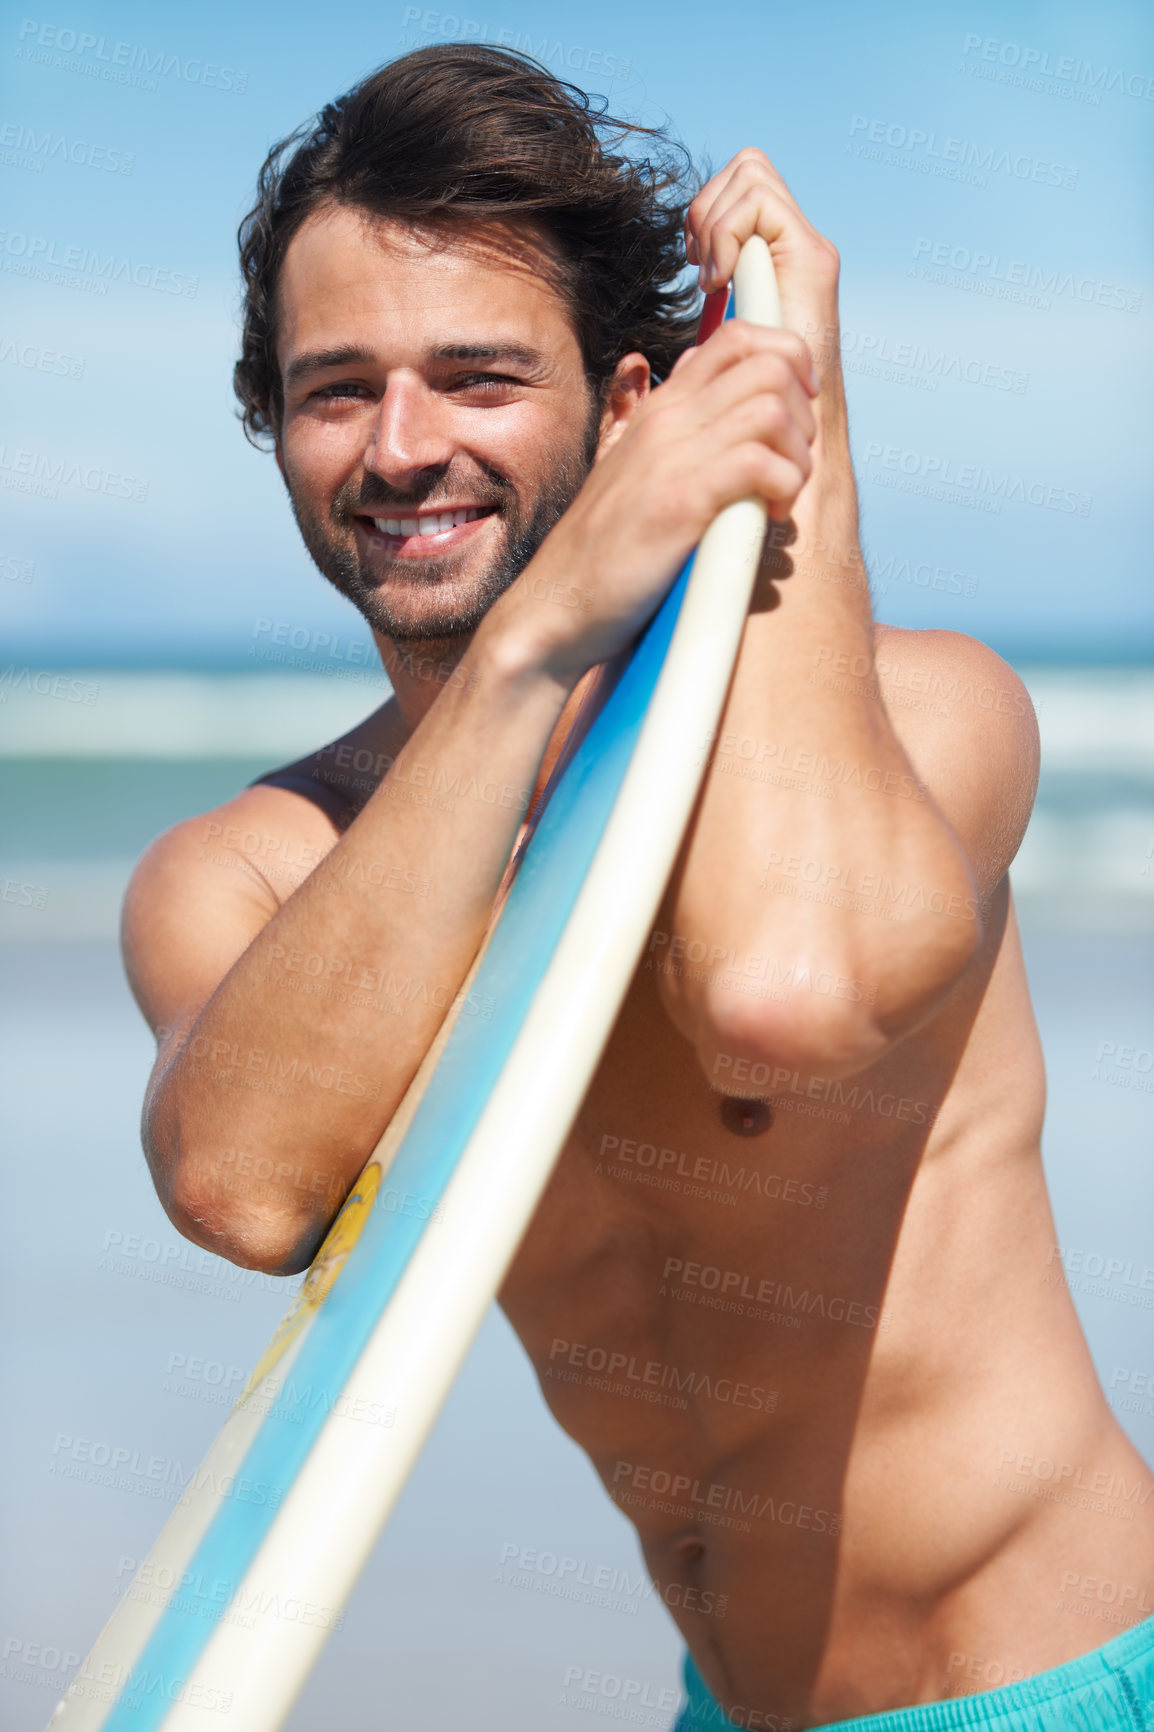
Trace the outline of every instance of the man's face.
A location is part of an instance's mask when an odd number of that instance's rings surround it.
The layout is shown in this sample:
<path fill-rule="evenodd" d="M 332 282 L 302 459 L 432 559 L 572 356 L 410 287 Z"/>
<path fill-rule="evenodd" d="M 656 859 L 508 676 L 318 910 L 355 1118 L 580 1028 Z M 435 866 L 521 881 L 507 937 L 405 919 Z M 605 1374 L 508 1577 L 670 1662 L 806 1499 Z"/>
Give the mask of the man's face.
<path fill-rule="evenodd" d="M 464 231 L 429 243 L 398 224 L 381 222 L 346 206 L 314 212 L 289 244 L 279 283 L 279 352 L 285 403 L 278 454 L 302 537 L 322 573 L 359 608 L 373 628 L 395 642 L 460 640 L 476 629 L 488 608 L 518 575 L 581 486 L 597 448 L 600 421 L 564 304 L 543 274 L 541 256 L 516 257 Z"/>

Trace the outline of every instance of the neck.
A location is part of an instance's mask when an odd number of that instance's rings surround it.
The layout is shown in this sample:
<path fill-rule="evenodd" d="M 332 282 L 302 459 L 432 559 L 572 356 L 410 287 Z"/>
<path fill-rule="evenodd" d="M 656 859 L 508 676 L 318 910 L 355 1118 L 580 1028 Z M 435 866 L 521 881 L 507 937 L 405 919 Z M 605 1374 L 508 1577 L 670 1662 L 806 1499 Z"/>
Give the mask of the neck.
<path fill-rule="evenodd" d="M 472 640 L 471 636 L 397 642 L 374 629 L 373 636 L 408 732 L 412 732 L 428 712 L 443 689 L 466 682 L 468 675 L 457 670 Z"/>
<path fill-rule="evenodd" d="M 470 675 L 460 666 L 473 638 L 466 637 L 398 643 L 375 630 L 373 635 L 408 734 L 412 734 L 445 688 L 467 686 Z M 530 805 L 533 810 L 559 759 L 580 716 L 586 697 L 592 697 L 605 670 L 595 665 L 579 679 L 567 699 L 542 756 Z"/>

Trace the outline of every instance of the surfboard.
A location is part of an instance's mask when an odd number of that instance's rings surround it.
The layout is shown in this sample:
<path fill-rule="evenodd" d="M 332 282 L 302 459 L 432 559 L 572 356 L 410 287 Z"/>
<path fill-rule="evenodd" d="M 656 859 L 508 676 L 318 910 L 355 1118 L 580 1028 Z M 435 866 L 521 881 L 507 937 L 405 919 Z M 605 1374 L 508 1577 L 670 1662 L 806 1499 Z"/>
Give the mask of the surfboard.
<path fill-rule="evenodd" d="M 739 646 L 767 523 L 763 502 L 745 499 L 727 508 L 710 527 L 629 656 L 599 675 L 505 890 L 499 913 L 438 1037 L 330 1230 L 296 1298 L 217 1439 L 49 1723 L 60 1732 L 192 1732 L 223 1712 L 247 1732 L 275 1732 L 290 1711 L 399 1495 L 530 1221 L 598 1063 L 653 921 L 692 810 Z M 734 312 L 756 323 L 781 324 L 769 247 L 756 236 L 743 247 L 734 280 Z M 707 302 L 699 342 L 721 321 L 727 292 Z"/>

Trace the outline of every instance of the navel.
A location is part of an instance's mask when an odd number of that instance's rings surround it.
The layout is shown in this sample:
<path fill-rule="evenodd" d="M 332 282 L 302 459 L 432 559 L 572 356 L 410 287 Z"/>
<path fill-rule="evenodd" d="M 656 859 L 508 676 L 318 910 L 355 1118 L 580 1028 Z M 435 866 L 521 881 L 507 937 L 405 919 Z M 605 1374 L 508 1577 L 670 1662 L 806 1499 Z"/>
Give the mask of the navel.
<path fill-rule="evenodd" d="M 743 1099 L 727 1096 L 722 1101 L 721 1116 L 724 1127 L 738 1136 L 749 1137 L 761 1135 L 771 1128 L 773 1120 L 772 1110 L 768 1101 L 760 1098 Z"/>

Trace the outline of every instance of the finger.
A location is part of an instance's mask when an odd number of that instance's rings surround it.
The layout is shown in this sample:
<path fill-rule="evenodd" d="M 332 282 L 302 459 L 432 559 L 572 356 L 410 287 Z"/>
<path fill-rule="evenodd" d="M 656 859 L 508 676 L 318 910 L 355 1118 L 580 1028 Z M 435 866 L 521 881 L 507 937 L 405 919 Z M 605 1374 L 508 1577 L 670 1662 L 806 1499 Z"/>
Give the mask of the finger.
<path fill-rule="evenodd" d="M 724 371 L 691 392 L 654 396 L 652 409 L 647 405 L 645 419 L 656 419 L 669 437 L 678 438 L 683 428 L 700 428 L 708 432 L 746 400 L 763 398 L 780 402 L 805 439 L 812 442 L 817 436 L 817 422 L 809 392 L 786 363 L 768 357 L 765 361 L 750 360 Z"/>
<path fill-rule="evenodd" d="M 738 201 L 743 193 L 760 186 L 778 199 L 783 207 L 802 223 L 804 218 L 785 182 L 761 151 L 752 150 L 741 154 L 724 171 L 711 179 L 690 205 L 686 221 L 686 254 L 688 262 L 701 265 L 704 253 L 702 234 L 721 210 Z"/>
<path fill-rule="evenodd" d="M 808 445 L 816 437 L 817 427 L 810 398 L 787 361 L 779 356 L 768 355 L 751 358 L 717 376 L 682 407 L 682 414 L 694 425 L 720 434 L 728 419 L 751 401 L 768 406 L 770 414 L 780 411 L 797 428 L 799 438 Z"/>
<path fill-rule="evenodd" d="M 750 171 L 743 159 L 743 153 L 740 154 L 709 180 L 690 204 L 686 218 L 686 254 L 688 263 L 700 263 L 700 247 L 698 238 L 709 213 L 720 201 L 732 196 L 735 187 L 740 188 L 747 183 Z"/>
<path fill-rule="evenodd" d="M 802 335 L 787 328 L 764 326 L 745 319 L 735 318 L 726 321 L 706 342 L 683 351 L 676 365 L 688 377 L 691 373 L 699 382 L 753 355 L 777 353 L 788 360 L 801 380 L 805 381 L 813 364 L 810 349 Z"/>
<path fill-rule="evenodd" d="M 803 424 L 786 398 L 773 392 L 761 390 L 733 399 L 711 401 L 709 392 L 695 401 L 689 417 L 683 412 L 652 427 L 653 438 L 662 446 L 660 464 L 689 477 L 720 463 L 723 468 L 731 453 L 757 441 L 792 465 L 800 477 L 809 477 L 813 463 L 811 447 L 816 429 Z M 731 374 L 717 382 L 716 391 L 732 391 L 735 382 Z M 804 415 L 809 415 L 808 400 L 798 391 L 797 408 Z"/>
<path fill-rule="evenodd" d="M 797 429 L 800 438 L 809 445 L 817 438 L 817 423 L 810 396 L 785 363 L 749 361 L 720 375 L 679 403 L 666 402 L 667 413 L 659 417 L 660 431 L 656 437 L 680 438 L 683 430 L 697 430 L 706 436 L 722 437 L 727 419 L 750 401 L 779 406 L 780 411 Z"/>
<path fill-rule="evenodd" d="M 758 355 L 778 355 L 788 362 L 801 386 L 811 397 L 817 395 L 819 387 L 817 375 L 809 347 L 798 333 L 786 329 L 758 326 L 748 321 L 735 319 L 727 322 L 704 344 L 682 353 L 661 390 L 666 392 L 665 402 L 703 389 L 708 381 L 749 358 Z"/>
<path fill-rule="evenodd" d="M 708 495 L 728 502 L 745 497 L 758 497 L 765 502 L 769 516 L 773 522 L 785 522 L 807 479 L 807 474 L 789 459 L 755 439 L 733 447 L 724 454 L 724 461 L 719 460 L 700 473 L 700 483 Z"/>
<path fill-rule="evenodd" d="M 742 190 L 754 184 L 766 184 L 796 210 L 798 215 L 802 214 L 786 182 L 765 153 L 753 146 L 737 154 L 729 166 L 730 173 L 717 177 L 718 184 L 715 190 L 715 196 L 719 195 L 727 188 Z"/>
<path fill-rule="evenodd" d="M 711 209 L 698 235 L 701 287 L 709 293 L 731 280 L 742 245 L 754 234 L 759 234 L 771 247 L 794 227 L 794 213 L 776 193 L 763 183 L 744 189 L 734 198 Z"/>
<path fill-rule="evenodd" d="M 727 190 L 741 190 L 759 181 L 767 184 L 801 216 L 800 210 L 783 178 L 763 151 L 756 147 L 746 147 L 704 185 L 691 203 L 687 213 L 687 226 L 696 234 L 709 210 Z"/>
<path fill-rule="evenodd" d="M 734 405 L 720 424 L 716 422 L 702 433 L 711 440 L 711 449 L 730 449 L 743 446 L 750 441 L 757 441 L 793 465 L 804 478 L 812 472 L 812 435 L 808 435 L 782 398 L 763 393 Z"/>

